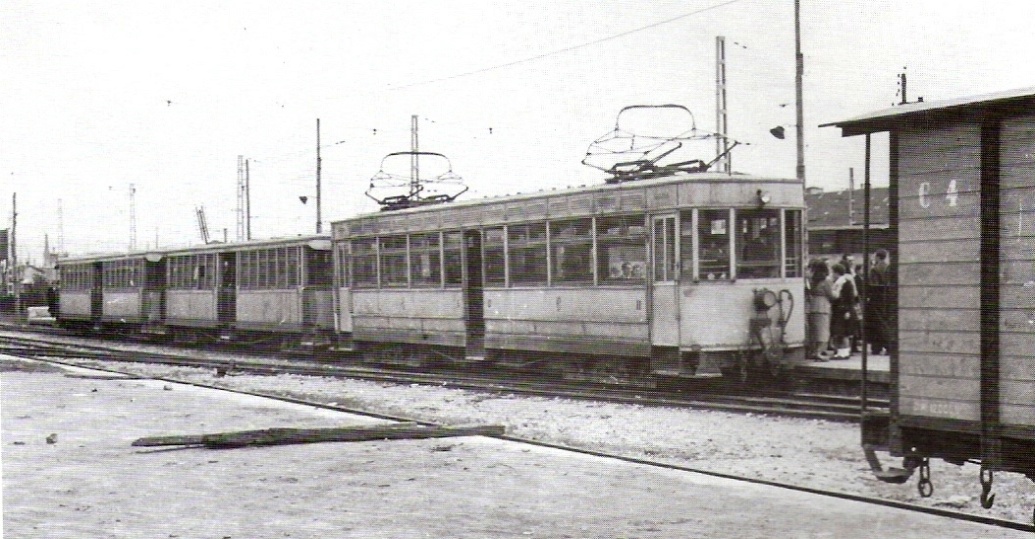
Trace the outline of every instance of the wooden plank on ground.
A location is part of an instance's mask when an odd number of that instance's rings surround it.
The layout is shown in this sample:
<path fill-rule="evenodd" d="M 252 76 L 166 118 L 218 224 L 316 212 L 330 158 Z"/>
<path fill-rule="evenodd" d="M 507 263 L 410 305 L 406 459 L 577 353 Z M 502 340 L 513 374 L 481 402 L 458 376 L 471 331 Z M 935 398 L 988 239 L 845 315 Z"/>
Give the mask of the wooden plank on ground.
<path fill-rule="evenodd" d="M 496 425 L 482 426 L 439 427 L 420 426 L 410 422 L 399 424 L 356 427 L 320 428 L 277 428 L 197 435 L 165 436 L 140 438 L 131 444 L 135 446 L 200 445 L 211 448 L 223 448 L 327 442 L 345 442 L 404 439 L 417 439 L 483 435 L 492 436 L 505 434 L 505 427 Z"/>

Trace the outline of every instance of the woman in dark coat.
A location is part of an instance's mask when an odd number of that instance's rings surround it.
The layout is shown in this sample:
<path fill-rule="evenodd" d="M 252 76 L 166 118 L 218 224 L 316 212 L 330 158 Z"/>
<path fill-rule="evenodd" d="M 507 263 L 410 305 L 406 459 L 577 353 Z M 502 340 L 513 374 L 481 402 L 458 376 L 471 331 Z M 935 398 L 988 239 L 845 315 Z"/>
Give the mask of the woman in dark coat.
<path fill-rule="evenodd" d="M 833 293 L 835 298 L 832 303 L 831 314 L 831 342 L 833 347 L 837 349 L 836 359 L 845 359 L 850 357 L 850 342 L 853 336 L 857 322 L 855 317 L 854 308 L 858 296 L 854 278 L 841 263 L 833 265 L 834 278 Z"/>

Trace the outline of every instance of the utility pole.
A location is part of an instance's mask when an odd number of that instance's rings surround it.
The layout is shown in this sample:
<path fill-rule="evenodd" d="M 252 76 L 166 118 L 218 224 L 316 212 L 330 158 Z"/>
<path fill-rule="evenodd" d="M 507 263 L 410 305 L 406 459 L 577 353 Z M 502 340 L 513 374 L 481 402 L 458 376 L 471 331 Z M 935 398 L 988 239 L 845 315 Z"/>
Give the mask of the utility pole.
<path fill-rule="evenodd" d="M 849 226 L 854 225 L 854 168 L 850 167 L 849 170 L 849 182 L 848 205 L 848 221 Z"/>
<path fill-rule="evenodd" d="M 419 167 L 419 158 L 418 153 L 419 149 L 418 136 L 418 115 L 411 115 L 411 177 L 410 190 L 411 196 L 418 194 L 420 190 Z"/>
<path fill-rule="evenodd" d="M 796 123 L 797 145 L 797 165 L 796 169 L 797 177 L 804 185 L 805 179 L 804 144 L 803 94 L 803 55 L 801 51 L 800 6 L 800 0 L 795 0 L 795 38 L 796 60 Z"/>
<path fill-rule="evenodd" d="M 131 252 L 136 250 L 136 219 L 135 196 L 135 185 L 131 182 L 129 185 L 130 209 L 130 232 L 129 249 Z"/>
<path fill-rule="evenodd" d="M 59 255 L 64 252 L 64 240 L 63 217 L 63 208 L 62 199 L 59 198 L 58 201 L 57 213 L 59 229 L 58 239 L 57 246 L 57 252 Z"/>
<path fill-rule="evenodd" d="M 732 169 L 731 164 L 731 156 L 727 154 L 729 148 L 727 135 L 728 131 L 726 82 L 725 36 L 716 36 L 716 123 L 719 136 L 716 140 L 716 155 L 723 156 L 719 163 L 721 172 L 729 173 Z"/>
<path fill-rule="evenodd" d="M 245 201 L 245 227 L 246 239 L 250 241 L 252 238 L 251 225 L 250 198 L 250 160 L 245 160 L 245 177 L 244 181 Z"/>
<path fill-rule="evenodd" d="M 238 155 L 237 160 L 237 197 L 236 220 L 236 237 L 237 241 L 242 241 L 246 239 L 245 224 L 245 192 L 246 194 L 245 168 L 243 155 Z"/>
<path fill-rule="evenodd" d="M 20 279 L 18 273 L 17 251 L 16 246 L 17 215 L 16 193 L 12 193 L 12 223 L 10 237 L 12 281 L 15 301 L 15 315 L 20 317 L 21 309 L 20 286 Z"/>
<path fill-rule="evenodd" d="M 316 233 L 319 234 L 322 232 L 321 216 L 321 167 L 320 144 L 320 119 L 316 118 L 316 140 L 317 144 L 316 149 Z"/>

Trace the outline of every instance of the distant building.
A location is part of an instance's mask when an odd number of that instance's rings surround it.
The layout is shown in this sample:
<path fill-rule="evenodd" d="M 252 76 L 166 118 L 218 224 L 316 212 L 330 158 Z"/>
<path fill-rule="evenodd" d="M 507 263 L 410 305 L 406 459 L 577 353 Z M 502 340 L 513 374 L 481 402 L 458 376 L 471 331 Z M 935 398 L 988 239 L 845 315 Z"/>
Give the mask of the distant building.
<path fill-rule="evenodd" d="M 863 251 L 863 229 L 865 213 L 864 198 L 864 189 L 825 192 L 822 188 L 812 187 L 806 190 L 808 245 L 808 253 L 810 258 L 820 257 L 837 258 L 846 253 L 853 254 L 860 264 Z M 879 248 L 891 250 L 894 246 L 892 232 L 889 226 L 889 189 L 885 187 L 876 188 L 870 187 L 870 219 L 868 239 L 870 254 Z"/>

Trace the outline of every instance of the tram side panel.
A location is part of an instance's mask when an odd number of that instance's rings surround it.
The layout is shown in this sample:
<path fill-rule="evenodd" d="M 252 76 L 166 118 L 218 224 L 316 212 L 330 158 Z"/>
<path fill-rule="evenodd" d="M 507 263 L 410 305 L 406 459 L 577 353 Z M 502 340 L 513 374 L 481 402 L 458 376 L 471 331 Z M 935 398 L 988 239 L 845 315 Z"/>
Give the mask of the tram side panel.
<path fill-rule="evenodd" d="M 296 289 L 282 289 L 254 290 L 242 289 L 238 291 L 236 302 L 237 309 L 235 327 L 239 329 L 251 331 L 270 331 L 274 332 L 299 331 L 302 327 L 302 313 L 300 292 Z"/>
<path fill-rule="evenodd" d="M 209 328 L 218 326 L 215 289 L 192 290 L 186 289 L 168 289 L 167 294 L 167 324 L 171 326 L 190 327 L 200 327 Z"/>
<path fill-rule="evenodd" d="M 351 306 L 351 322 L 343 322 L 342 332 L 347 332 L 345 325 L 350 323 L 354 340 L 381 343 L 400 343 L 443 346 L 463 348 L 466 343 L 466 331 L 464 317 L 463 293 L 461 289 L 426 288 L 370 289 L 358 288 L 347 294 L 342 294 L 342 301 L 350 300 Z M 345 309 L 348 305 L 342 304 L 342 313 L 348 313 Z"/>
<path fill-rule="evenodd" d="M 59 300 L 60 304 L 59 309 L 61 320 L 74 321 L 89 321 L 91 318 L 91 291 L 88 289 L 71 289 L 63 288 L 59 293 Z"/>
<path fill-rule="evenodd" d="M 1000 316 L 1000 416 L 1002 423 L 1030 429 L 1035 426 L 1035 351 L 1035 186 L 1033 182 L 1035 175 L 1035 113 L 1004 120 L 1001 133 L 1000 172 L 1001 249 Z"/>
<path fill-rule="evenodd" d="M 491 348 L 551 352 L 569 352 L 607 356 L 633 356 L 646 357 L 650 355 L 650 339 L 648 325 L 646 291 L 644 285 L 636 286 L 591 286 L 576 288 L 530 288 L 486 289 L 485 295 L 486 347 Z"/>

